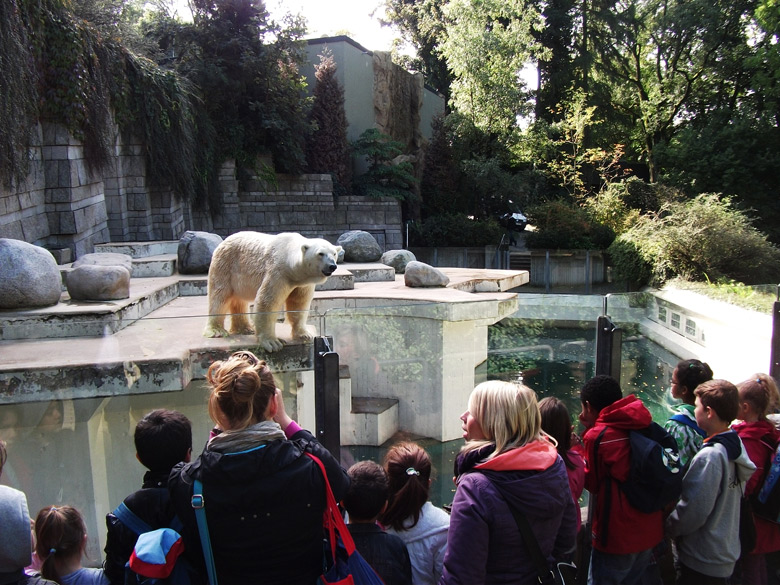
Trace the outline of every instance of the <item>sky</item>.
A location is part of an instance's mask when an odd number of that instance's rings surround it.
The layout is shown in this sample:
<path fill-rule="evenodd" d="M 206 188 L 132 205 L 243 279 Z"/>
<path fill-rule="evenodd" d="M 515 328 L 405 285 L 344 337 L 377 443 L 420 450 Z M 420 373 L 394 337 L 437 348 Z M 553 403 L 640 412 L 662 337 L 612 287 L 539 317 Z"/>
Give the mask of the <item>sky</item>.
<path fill-rule="evenodd" d="M 307 38 L 346 34 L 369 50 L 380 50 L 389 51 L 394 37 L 399 36 L 389 27 L 382 27 L 378 19 L 384 15 L 384 0 L 266 0 L 266 7 L 273 17 L 278 20 L 286 13 L 300 13 L 306 18 L 308 29 Z"/>
<path fill-rule="evenodd" d="M 399 36 L 392 28 L 380 26 L 379 18 L 384 15 L 384 0 L 266 0 L 266 7 L 274 20 L 280 22 L 286 13 L 300 14 L 306 18 L 308 31 L 305 38 L 311 38 L 341 34 L 346 34 L 369 50 L 389 51 L 394 37 Z M 174 5 L 180 16 L 186 19 L 189 12 L 186 0 L 175 0 Z"/>

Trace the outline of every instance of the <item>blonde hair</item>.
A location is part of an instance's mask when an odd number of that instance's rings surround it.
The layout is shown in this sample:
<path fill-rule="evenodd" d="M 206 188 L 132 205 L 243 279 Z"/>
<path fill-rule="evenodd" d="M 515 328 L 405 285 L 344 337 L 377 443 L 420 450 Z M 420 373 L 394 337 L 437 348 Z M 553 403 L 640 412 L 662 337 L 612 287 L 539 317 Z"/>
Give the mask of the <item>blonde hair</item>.
<path fill-rule="evenodd" d="M 265 361 L 260 360 L 250 351 L 239 351 L 232 354 L 227 360 L 214 362 L 209 368 L 206 377 L 212 388 L 208 405 L 209 414 L 213 421 L 226 430 L 241 430 L 262 419 L 269 403 L 276 391 L 274 379 Z"/>
<path fill-rule="evenodd" d="M 491 458 L 505 451 L 522 446 L 541 437 L 541 416 L 535 392 L 524 385 L 500 381 L 488 381 L 480 384 L 474 388 L 469 399 L 468 410 L 481 427 L 486 439 L 470 441 L 462 448 L 462 453 L 478 449 L 488 444 L 495 443 L 495 449 L 487 458 Z"/>
<path fill-rule="evenodd" d="M 752 407 L 758 416 L 759 420 L 765 420 L 767 414 L 776 411 L 780 403 L 780 394 L 777 385 L 772 377 L 766 374 L 758 373 L 737 385 L 740 401 L 748 402 Z"/>

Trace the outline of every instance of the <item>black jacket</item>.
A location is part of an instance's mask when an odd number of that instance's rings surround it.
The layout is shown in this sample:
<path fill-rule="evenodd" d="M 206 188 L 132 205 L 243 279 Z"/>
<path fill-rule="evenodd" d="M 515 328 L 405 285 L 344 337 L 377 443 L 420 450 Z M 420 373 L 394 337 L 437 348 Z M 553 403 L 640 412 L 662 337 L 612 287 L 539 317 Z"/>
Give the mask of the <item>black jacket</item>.
<path fill-rule="evenodd" d="M 410 558 L 404 541 L 396 535 L 387 533 L 376 524 L 361 523 L 359 524 L 349 524 L 348 529 L 354 541 L 356 549 L 382 579 L 385 585 L 412 585 L 412 574 Z"/>
<path fill-rule="evenodd" d="M 131 494 L 124 500 L 124 504 L 143 521 L 150 525 L 153 529 L 169 527 L 174 516 L 174 512 L 167 487 L 169 472 L 156 472 L 148 471 L 144 477 L 142 489 Z M 113 585 L 124 585 L 125 571 L 125 565 L 129 559 L 134 548 L 138 535 L 124 525 L 113 513 L 106 514 L 107 536 L 105 551 L 106 559 L 104 565 L 105 573 Z"/>
<path fill-rule="evenodd" d="M 186 555 L 193 565 L 205 572 L 205 565 L 194 512 L 191 503 L 194 479 L 200 479 L 203 484 L 204 505 L 217 575 L 220 585 L 259 583 L 266 585 L 311 585 L 322 572 L 323 550 L 322 518 L 325 506 L 325 484 L 319 468 L 304 452 L 309 451 L 322 460 L 337 501 L 341 499 L 349 485 L 348 477 L 335 458 L 307 431 L 301 430 L 289 440 L 274 440 L 260 447 L 237 453 L 225 454 L 205 449 L 195 462 L 175 466 L 168 482 L 175 511 L 184 524 L 183 535 Z"/>

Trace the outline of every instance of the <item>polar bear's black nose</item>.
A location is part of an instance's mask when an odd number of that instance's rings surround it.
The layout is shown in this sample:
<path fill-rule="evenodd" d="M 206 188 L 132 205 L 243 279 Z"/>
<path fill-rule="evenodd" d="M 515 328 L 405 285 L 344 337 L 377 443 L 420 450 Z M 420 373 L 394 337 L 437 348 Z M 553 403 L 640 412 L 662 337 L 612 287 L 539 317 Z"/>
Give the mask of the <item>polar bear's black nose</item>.
<path fill-rule="evenodd" d="M 322 271 L 324 275 L 329 276 L 336 270 L 337 266 L 334 262 L 333 264 L 323 267 Z"/>

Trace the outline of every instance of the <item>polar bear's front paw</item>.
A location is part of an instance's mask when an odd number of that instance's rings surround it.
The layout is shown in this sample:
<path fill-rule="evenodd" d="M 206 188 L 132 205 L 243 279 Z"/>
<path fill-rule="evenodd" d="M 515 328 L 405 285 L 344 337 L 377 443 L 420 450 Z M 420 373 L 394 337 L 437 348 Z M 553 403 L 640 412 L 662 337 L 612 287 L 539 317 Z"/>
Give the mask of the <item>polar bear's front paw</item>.
<path fill-rule="evenodd" d="M 207 325 L 203 332 L 203 337 L 211 338 L 228 337 L 229 333 L 222 327 L 213 325 Z"/>
<path fill-rule="evenodd" d="M 314 335 L 309 331 L 305 329 L 293 332 L 293 338 L 305 341 L 310 341 L 314 339 Z"/>
<path fill-rule="evenodd" d="M 268 352 L 273 352 L 281 350 L 284 346 L 284 343 L 279 338 L 275 337 L 258 337 L 258 344 Z"/>

